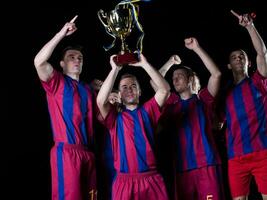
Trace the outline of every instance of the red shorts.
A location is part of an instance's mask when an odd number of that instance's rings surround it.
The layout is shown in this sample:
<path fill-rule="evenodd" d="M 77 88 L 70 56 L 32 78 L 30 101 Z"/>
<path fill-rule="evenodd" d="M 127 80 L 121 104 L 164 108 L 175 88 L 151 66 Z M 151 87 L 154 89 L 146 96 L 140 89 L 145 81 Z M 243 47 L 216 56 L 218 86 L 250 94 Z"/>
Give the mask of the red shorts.
<path fill-rule="evenodd" d="M 167 190 L 166 189 L 165 184 L 161 175 L 154 171 L 150 171 L 152 172 L 138 173 L 134 174 L 122 173 L 118 173 L 113 183 L 112 190 L 112 199 L 115 200 L 130 200 L 134 199 L 143 200 L 168 200 Z"/>
<path fill-rule="evenodd" d="M 217 165 L 213 166 L 208 166 L 187 171 L 181 173 L 177 173 L 177 184 L 176 188 L 177 198 L 180 200 L 194 200 L 198 199 L 205 200 L 224 200 L 225 196 L 223 186 L 223 184 L 221 167 L 220 165 Z"/>
<path fill-rule="evenodd" d="M 259 192 L 266 195 L 267 193 L 267 150 L 263 150 L 265 151 L 255 152 L 246 155 L 234 158 L 228 161 L 228 172 L 229 184 L 231 192 L 232 197 L 246 196 L 249 194 L 250 182 L 253 175 L 259 191 Z"/>
<path fill-rule="evenodd" d="M 80 199 L 84 199 L 95 200 L 97 197 L 96 178 L 95 159 L 93 153 L 91 152 L 85 147 L 81 145 L 71 144 L 56 143 L 54 147 L 51 149 L 50 158 L 51 167 L 52 183 L 52 200 L 56 200 L 63 199 L 67 200 Z"/>

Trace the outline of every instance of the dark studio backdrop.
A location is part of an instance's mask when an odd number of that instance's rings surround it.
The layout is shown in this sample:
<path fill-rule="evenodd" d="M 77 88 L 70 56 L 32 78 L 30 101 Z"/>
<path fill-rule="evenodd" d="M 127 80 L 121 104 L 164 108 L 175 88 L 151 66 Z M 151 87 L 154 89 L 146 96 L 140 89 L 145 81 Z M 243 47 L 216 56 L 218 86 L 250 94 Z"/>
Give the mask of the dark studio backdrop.
<path fill-rule="evenodd" d="M 58 67 L 60 50 L 68 44 L 81 44 L 84 48 L 84 65 L 81 79 L 88 82 L 96 78 L 104 80 L 110 70 L 109 61 L 109 56 L 118 51 L 116 47 L 107 52 L 103 49 L 103 45 L 111 44 L 112 39 L 105 31 L 97 16 L 97 12 L 100 8 L 106 11 L 112 10 L 119 0 L 87 1 L 77 0 L 71 3 L 54 1 L 40 1 L 32 3 L 18 2 L 15 7 L 10 1 L 8 8 L 9 12 L 4 16 L 3 25 L 4 40 L 7 44 L 4 49 L 4 58 L 2 73 L 6 75 L 2 79 L 1 89 L 3 92 L 2 105 L 4 112 L 2 120 L 1 170 L 1 189 L 7 195 L 8 199 L 50 199 L 50 180 L 49 151 L 53 144 L 49 117 L 44 90 L 41 86 L 33 64 L 34 57 L 46 42 L 50 40 L 63 26 L 67 22 L 77 15 L 76 25 L 78 29 L 74 34 L 64 39 L 55 50 L 50 61 L 53 65 Z M 248 54 L 253 64 L 255 65 L 255 52 L 248 34 L 245 29 L 238 25 L 238 20 L 230 12 L 231 8 L 239 13 L 255 12 L 257 16 L 254 22 L 263 39 L 267 44 L 267 25 L 266 17 L 267 9 L 263 1 L 257 0 L 193 1 L 165 0 L 152 0 L 148 2 L 139 2 L 139 20 L 143 27 L 145 34 L 143 45 L 143 52 L 149 62 L 158 70 L 171 55 L 178 54 L 185 65 L 192 67 L 200 77 L 203 87 L 207 84 L 209 74 L 200 60 L 194 52 L 184 48 L 184 38 L 192 36 L 196 37 L 201 45 L 212 57 L 224 73 L 228 74 L 226 67 L 229 51 L 237 47 L 243 48 Z M 135 73 L 140 80 L 143 93 L 142 102 L 154 94 L 149 84 L 149 78 L 142 69 L 126 68 L 131 72 Z M 171 81 L 170 74 L 167 74 L 167 80 Z"/>

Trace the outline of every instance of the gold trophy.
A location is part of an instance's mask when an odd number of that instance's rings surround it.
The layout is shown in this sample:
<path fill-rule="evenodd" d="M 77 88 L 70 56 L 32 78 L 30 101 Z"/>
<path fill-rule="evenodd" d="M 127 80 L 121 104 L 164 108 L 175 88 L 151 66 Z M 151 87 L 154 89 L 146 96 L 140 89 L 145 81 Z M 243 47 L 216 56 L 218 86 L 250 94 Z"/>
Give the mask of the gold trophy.
<path fill-rule="evenodd" d="M 114 38 L 112 44 L 108 47 L 103 47 L 107 51 L 113 47 L 117 38 L 119 38 L 121 42 L 121 50 L 114 59 L 117 65 L 121 65 L 138 62 L 139 58 L 139 55 L 142 51 L 142 43 L 144 35 L 142 27 L 138 21 L 138 17 L 136 9 L 137 7 L 130 1 L 123 1 L 116 5 L 115 9 L 109 12 L 105 13 L 102 9 L 98 11 L 98 17 L 101 22 L 105 28 L 107 33 Z M 129 36 L 135 26 L 137 28 L 143 33 L 139 37 L 136 49 L 134 52 L 129 49 L 127 43 L 126 45 L 125 39 Z"/>

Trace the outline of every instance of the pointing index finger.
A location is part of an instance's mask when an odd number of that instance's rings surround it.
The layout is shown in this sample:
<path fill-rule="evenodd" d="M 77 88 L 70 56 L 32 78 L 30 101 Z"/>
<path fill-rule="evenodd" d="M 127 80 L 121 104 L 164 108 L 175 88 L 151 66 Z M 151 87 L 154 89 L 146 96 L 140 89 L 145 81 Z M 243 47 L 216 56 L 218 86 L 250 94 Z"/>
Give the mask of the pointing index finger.
<path fill-rule="evenodd" d="M 235 16 L 238 18 L 241 16 L 235 12 L 233 10 L 229 11 Z"/>
<path fill-rule="evenodd" d="M 78 16 L 77 14 L 70 22 L 70 23 L 74 23 L 74 22 Z"/>

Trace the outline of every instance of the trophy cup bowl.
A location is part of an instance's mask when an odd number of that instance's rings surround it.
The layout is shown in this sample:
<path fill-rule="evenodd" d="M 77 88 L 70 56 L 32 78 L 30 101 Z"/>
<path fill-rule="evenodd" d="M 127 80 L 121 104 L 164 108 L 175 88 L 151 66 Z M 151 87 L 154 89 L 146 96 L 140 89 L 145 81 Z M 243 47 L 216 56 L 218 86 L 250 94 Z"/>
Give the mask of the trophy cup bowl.
<path fill-rule="evenodd" d="M 106 13 L 102 10 L 98 10 L 98 17 L 106 29 L 107 33 L 113 37 L 114 37 L 114 40 L 112 45 L 108 50 L 114 46 L 115 39 L 119 38 L 121 42 L 121 49 L 119 53 L 114 58 L 115 63 L 119 65 L 121 65 L 138 62 L 139 58 L 139 54 L 130 51 L 127 44 L 126 45 L 125 39 L 129 36 L 132 31 L 134 27 L 134 14 L 132 8 L 127 4 L 123 5 L 117 5 L 115 9 L 107 13 Z"/>

